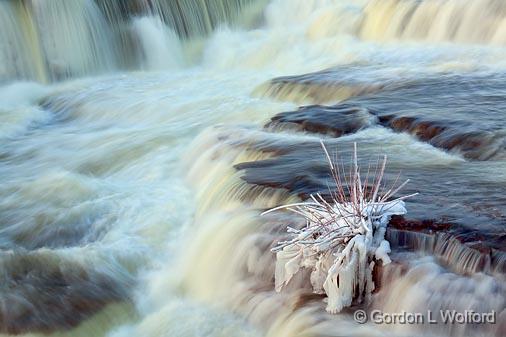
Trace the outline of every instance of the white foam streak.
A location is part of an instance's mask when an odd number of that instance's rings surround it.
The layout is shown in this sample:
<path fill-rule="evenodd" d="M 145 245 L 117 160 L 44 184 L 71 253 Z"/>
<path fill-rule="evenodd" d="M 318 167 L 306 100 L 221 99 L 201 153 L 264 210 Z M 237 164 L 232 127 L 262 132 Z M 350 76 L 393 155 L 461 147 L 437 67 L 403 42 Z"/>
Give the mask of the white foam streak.
<path fill-rule="evenodd" d="M 162 22 L 160 18 L 154 17 L 143 17 L 134 19 L 133 24 L 133 28 L 138 38 L 141 49 L 142 65 L 143 69 L 148 70 L 167 70 L 180 67 L 183 63 L 183 55 L 180 41 L 175 32 L 171 30 Z"/>

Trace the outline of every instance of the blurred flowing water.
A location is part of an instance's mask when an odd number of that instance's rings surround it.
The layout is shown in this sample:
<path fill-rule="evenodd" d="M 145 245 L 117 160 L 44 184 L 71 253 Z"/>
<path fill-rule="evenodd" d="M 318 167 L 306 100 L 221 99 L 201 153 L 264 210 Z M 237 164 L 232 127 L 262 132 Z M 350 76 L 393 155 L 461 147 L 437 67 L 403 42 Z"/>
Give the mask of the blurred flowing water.
<path fill-rule="evenodd" d="M 75 0 L 0 0 L 0 334 L 35 336 L 276 336 L 503 336 L 506 332 L 506 231 L 506 4 L 501 0 Z M 333 316 L 326 314 L 321 299 L 313 297 L 304 274 L 280 295 L 273 291 L 274 257 L 270 250 L 289 224 L 300 225 L 300 219 L 282 213 L 260 218 L 260 210 L 303 198 L 327 187 L 327 168 L 318 141 L 322 137 L 348 159 L 353 141 L 358 143 L 362 162 L 386 152 L 389 157 L 388 178 L 393 180 L 398 172 L 412 180 L 406 191 L 422 193 L 407 204 L 409 218 L 393 220 L 389 233 L 394 263 L 383 269 L 372 302 Z M 375 325 L 354 323 L 351 313 L 359 308 L 389 312 L 421 312 L 445 310 L 496 312 L 497 324 Z"/>

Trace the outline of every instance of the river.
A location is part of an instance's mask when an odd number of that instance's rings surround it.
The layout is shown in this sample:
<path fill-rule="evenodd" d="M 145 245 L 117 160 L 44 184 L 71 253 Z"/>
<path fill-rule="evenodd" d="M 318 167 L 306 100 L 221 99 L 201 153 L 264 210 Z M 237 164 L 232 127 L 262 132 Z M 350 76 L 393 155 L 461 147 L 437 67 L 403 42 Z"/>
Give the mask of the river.
<path fill-rule="evenodd" d="M 127 0 L 2 0 L 0 8 L 0 334 L 34 336 L 182 337 L 411 336 L 503 336 L 506 332 L 506 4 L 501 0 Z M 421 193 L 407 202 L 408 215 L 391 223 L 387 237 L 392 247 L 392 262 L 377 275 L 378 286 L 367 306 L 358 304 L 336 315 L 326 314 L 324 302 L 312 295 L 303 274 L 281 293 L 274 292 L 274 255 L 270 250 L 288 224 L 301 222 L 296 216 L 282 213 L 259 216 L 264 209 L 303 199 L 327 187 L 328 173 L 319 138 L 348 159 L 355 141 L 362 161 L 388 154 L 387 178 L 394 179 L 399 171 L 411 180 L 404 193 Z M 438 313 L 442 310 L 495 312 L 496 324 L 358 324 L 352 316 L 356 308 L 391 313 Z"/>

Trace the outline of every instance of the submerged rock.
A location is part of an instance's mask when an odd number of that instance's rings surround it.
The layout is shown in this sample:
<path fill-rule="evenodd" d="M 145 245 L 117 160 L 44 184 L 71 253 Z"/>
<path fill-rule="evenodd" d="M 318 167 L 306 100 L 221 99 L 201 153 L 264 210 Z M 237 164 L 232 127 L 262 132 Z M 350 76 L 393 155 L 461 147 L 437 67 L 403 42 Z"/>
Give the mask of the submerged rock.
<path fill-rule="evenodd" d="M 399 170 L 404 170 L 411 181 L 406 188 L 406 193 L 422 192 L 419 196 L 409 201 L 410 217 L 393 217 L 389 231 L 393 233 L 409 233 L 403 236 L 392 237 L 393 245 L 399 249 L 407 249 L 427 252 L 433 255 L 441 256 L 440 262 L 462 273 L 483 271 L 492 273 L 501 272 L 504 268 L 503 254 L 504 246 L 504 236 L 501 229 L 506 215 L 501 209 L 504 199 L 502 185 L 479 182 L 482 175 L 475 164 L 465 162 L 457 167 L 445 165 L 434 167 L 433 164 L 410 160 L 405 161 L 404 153 L 394 153 L 388 158 L 393 168 L 385 173 L 387 181 L 394 181 Z M 259 188 L 283 190 L 304 200 L 308 199 L 310 195 L 319 192 L 325 199 L 330 200 L 329 190 L 336 187 L 328 176 L 328 170 L 325 158 L 321 153 L 318 142 L 302 138 L 298 140 L 266 133 L 263 139 L 260 134 L 242 141 L 234 140 L 235 146 L 246 146 L 250 152 L 254 150 L 270 154 L 267 159 L 240 163 L 235 165 L 242 179 L 256 192 Z M 359 149 L 367 159 L 373 152 L 377 152 L 380 144 L 365 140 L 360 142 Z M 344 150 L 339 153 L 340 158 L 350 158 L 350 153 L 346 150 L 351 146 L 350 142 L 334 140 L 334 144 Z M 344 170 L 348 167 L 345 160 Z M 329 149 L 333 149 L 333 145 L 328 145 Z M 404 241 L 408 237 L 413 240 Z"/>
<path fill-rule="evenodd" d="M 455 75 L 399 81 L 374 92 L 358 93 L 333 106 L 317 105 L 302 107 L 296 111 L 279 113 L 266 125 L 281 128 L 296 125 L 299 130 L 339 137 L 373 125 L 386 127 L 397 132 L 405 132 L 438 148 L 457 153 L 468 159 L 479 160 L 502 159 L 506 158 L 506 125 L 502 119 L 496 117 L 506 109 L 506 99 L 503 90 L 506 80 L 506 75 L 496 75 L 465 77 Z M 342 69 L 332 71 L 322 72 L 304 75 L 309 78 L 321 77 L 328 82 L 328 77 L 341 78 Z M 312 82 L 308 82 L 302 77 L 275 79 L 274 83 L 303 84 L 310 86 Z M 338 92 L 342 89 L 338 81 L 335 86 L 326 89 Z"/>
<path fill-rule="evenodd" d="M 297 130 L 331 135 L 335 137 L 339 137 L 346 134 L 354 133 L 361 129 L 377 123 L 377 118 L 366 109 L 362 109 L 358 107 L 343 104 L 336 106 L 326 106 L 316 105 L 301 107 L 297 111 L 280 113 L 273 117 L 266 127 L 276 129 L 293 128 Z"/>
<path fill-rule="evenodd" d="M 349 158 L 352 141 L 357 141 L 362 158 L 368 160 L 370 154 L 389 153 L 386 181 L 393 181 L 399 169 L 404 169 L 402 176 L 412 178 L 404 193 L 417 189 L 423 193 L 407 203 L 410 218 L 396 218 L 386 235 L 392 246 L 392 263 L 386 268 L 373 267 L 372 277 L 376 288 L 372 294 L 372 302 L 356 303 L 342 315 L 327 315 L 321 294 L 314 294 L 315 276 L 307 263 L 276 294 L 276 259 L 271 250 L 278 242 L 292 239 L 286 228 L 301 229 L 306 225 L 304 218 L 285 212 L 271 212 L 259 217 L 259 211 L 298 202 L 307 198 L 308 191 L 328 191 L 327 182 L 332 185 L 327 164 L 318 140 L 313 136 L 219 126 L 200 136 L 189 156 L 192 160 L 199 154 L 199 162 L 189 176 L 206 202 L 205 214 L 213 214 L 213 218 L 201 217 L 201 221 L 206 223 L 205 239 L 193 240 L 191 270 L 185 278 L 188 292 L 197 294 L 206 300 L 213 299 L 218 303 L 230 300 L 236 309 L 249 319 L 269 328 L 288 316 L 298 320 L 300 313 L 309 312 L 314 319 L 307 326 L 322 328 L 315 335 L 335 334 L 346 335 L 342 319 L 348 317 L 351 310 L 379 309 L 385 312 L 423 312 L 449 309 L 485 312 L 497 311 L 499 320 L 504 303 L 504 274 L 499 273 L 499 266 L 504 266 L 504 256 L 494 249 L 484 252 L 471 247 L 478 242 L 461 242 L 457 238 L 460 229 L 472 229 L 484 236 L 484 246 L 501 234 L 500 214 L 487 214 L 498 222 L 485 221 L 476 214 L 491 211 L 485 204 L 498 193 L 486 184 L 479 184 L 475 192 L 481 197 L 469 208 L 470 194 L 484 174 L 477 174 L 476 168 L 488 167 L 488 163 L 464 161 L 427 146 L 421 148 L 413 138 L 382 131 L 382 141 L 368 138 L 375 133 L 366 130 L 355 136 L 324 140 L 331 154 L 337 146 L 340 150 L 340 158 Z M 445 335 L 479 335 L 501 336 L 499 327 L 470 326 L 442 324 L 435 326 L 427 325 L 415 326 L 411 334 L 438 333 Z M 465 295 L 448 297 L 448 292 Z M 479 240 L 477 235 L 469 235 L 469 239 Z M 201 279 L 202 272 L 210 277 Z M 484 197 L 483 190 L 491 192 Z M 235 171 L 228 168 L 235 164 Z M 213 290 L 201 292 L 203 288 Z"/>
<path fill-rule="evenodd" d="M 54 331 L 71 329 L 102 309 L 108 304 L 128 299 L 128 289 L 132 282 L 125 274 L 121 275 L 108 273 L 106 267 L 98 268 L 61 256 L 50 250 L 41 250 L 29 252 L 1 252 L 0 257 L 0 266 L 2 270 L 0 286 L 0 333 L 19 334 L 34 332 L 50 333 Z"/>

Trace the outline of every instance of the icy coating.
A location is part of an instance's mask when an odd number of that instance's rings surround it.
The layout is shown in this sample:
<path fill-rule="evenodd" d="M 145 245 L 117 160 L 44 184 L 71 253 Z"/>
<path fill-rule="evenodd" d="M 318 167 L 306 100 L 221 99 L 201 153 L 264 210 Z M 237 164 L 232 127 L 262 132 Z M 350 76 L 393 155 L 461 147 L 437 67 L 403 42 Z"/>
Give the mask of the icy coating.
<path fill-rule="evenodd" d="M 42 337 L 231 337 L 410 336 L 501 337 L 506 335 L 506 206 L 506 7 L 501 0 L 0 0 L 0 336 Z M 390 245 L 379 239 L 367 253 L 355 240 L 341 267 L 368 254 L 363 274 L 373 260 L 374 290 L 368 303 L 365 288 L 360 302 L 358 292 L 336 298 L 335 309 L 351 299 L 351 306 L 331 315 L 324 308 L 326 271 L 318 275 L 321 294 L 314 294 L 310 268 L 301 268 L 276 292 L 276 255 L 271 250 L 279 241 L 295 239 L 286 226 L 302 231 L 305 217 L 282 210 L 259 215 L 278 206 L 318 201 L 333 202 L 326 183 L 335 189 L 320 137 L 331 152 L 337 146 L 346 166 L 357 142 L 360 167 L 381 154 L 389 155 L 383 181 L 394 182 L 398 172 L 410 180 L 403 193 L 423 192 L 405 201 L 406 215 L 392 215 L 384 237 Z M 357 324 L 350 313 L 355 309 L 388 311 L 467 310 L 497 313 L 498 325 L 395 325 Z M 336 212 L 352 211 L 349 198 Z M 372 238 L 383 235 L 371 220 Z M 334 264 L 333 255 L 322 270 Z"/>
<path fill-rule="evenodd" d="M 333 162 L 322 140 L 320 142 L 328 160 L 332 177 L 337 187 L 336 191 L 329 190 L 332 199 L 329 203 L 319 193 L 310 196 L 310 201 L 277 207 L 263 213 L 267 214 L 276 210 L 285 209 L 302 216 L 306 219 L 306 226 L 301 229 L 288 227 L 287 231 L 292 234 L 293 239 L 280 242 L 272 250 L 276 252 L 275 289 L 279 292 L 301 268 L 307 268 L 311 270 L 310 280 L 315 294 L 324 294 L 328 295 L 326 311 L 334 314 L 351 305 L 355 298 L 359 304 L 365 298 L 368 302 L 375 287 L 372 274 L 376 261 L 381 260 L 383 265 L 390 264 L 390 244 L 385 238 L 387 224 L 392 215 L 402 215 L 406 214 L 403 200 L 417 194 L 400 197 L 393 200 L 388 200 L 407 184 L 408 180 L 398 186 L 394 185 L 380 196 L 379 192 L 382 184 L 387 157 L 385 156 L 381 165 L 373 169 L 376 174 L 369 183 L 370 166 L 363 182 L 361 178 L 357 160 L 357 146 L 354 142 L 353 166 L 348 179 L 338 163 Z"/>

